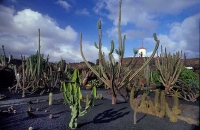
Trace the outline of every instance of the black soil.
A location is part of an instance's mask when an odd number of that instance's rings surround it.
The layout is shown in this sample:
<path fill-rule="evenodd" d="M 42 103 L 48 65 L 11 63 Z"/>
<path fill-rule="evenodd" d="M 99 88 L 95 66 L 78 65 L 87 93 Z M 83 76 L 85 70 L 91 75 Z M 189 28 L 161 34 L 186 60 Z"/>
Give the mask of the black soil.
<path fill-rule="evenodd" d="M 156 117 L 139 113 L 137 115 L 137 124 L 133 125 L 133 111 L 129 105 L 131 104 L 118 101 L 117 105 L 111 105 L 111 100 L 107 99 L 101 100 L 95 100 L 95 106 L 84 116 L 78 118 L 78 130 L 132 130 L 130 129 L 139 130 L 196 130 L 200 128 L 186 123 L 183 121 L 179 121 L 175 123 L 170 122 L 167 117 L 161 118 Z M 70 121 L 71 115 L 69 107 L 63 104 L 63 98 L 61 101 L 57 100 L 52 103 L 54 104 L 49 107 L 48 102 L 44 101 L 39 103 L 33 102 L 33 104 L 29 104 L 17 105 L 13 106 L 16 111 L 16 114 L 10 112 L 6 114 L 0 116 L 0 130 L 27 130 L 30 126 L 34 128 L 34 130 L 68 130 L 69 128 L 68 126 Z M 28 107 L 32 107 L 33 109 L 32 113 L 34 114 L 34 117 L 29 117 L 26 113 Z M 10 95 L 8 92 L 7 96 L 11 99 L 16 98 L 16 96 Z M 0 107 L 0 110 L 7 110 L 9 107 Z M 53 114 L 53 119 L 50 119 L 48 115 Z M 84 109 L 85 104 L 82 102 L 82 106 Z M 29 96 L 39 96 L 37 94 Z M 34 110 L 39 107 L 39 111 Z M 190 105 L 199 105 L 195 103 Z M 22 98 L 20 94 L 18 98 Z M 49 112 L 45 112 L 46 109 Z M 46 95 L 49 93 L 45 94 Z"/>

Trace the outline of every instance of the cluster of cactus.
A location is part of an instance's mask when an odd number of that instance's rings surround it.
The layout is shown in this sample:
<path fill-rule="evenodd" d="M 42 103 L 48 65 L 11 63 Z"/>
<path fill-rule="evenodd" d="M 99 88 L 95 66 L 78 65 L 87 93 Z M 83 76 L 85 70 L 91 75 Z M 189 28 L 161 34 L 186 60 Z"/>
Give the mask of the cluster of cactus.
<path fill-rule="evenodd" d="M 62 58 L 60 63 L 54 64 L 49 62 L 49 54 L 45 60 L 43 54 L 40 54 L 40 47 L 41 49 L 40 42 L 40 29 L 38 29 L 39 35 L 38 49 L 36 54 L 31 56 L 27 58 L 24 57 L 26 56 L 21 56 L 22 64 L 22 72 L 19 76 L 23 79 L 17 81 L 16 88 L 20 88 L 22 91 L 22 97 L 25 97 L 26 92 L 27 93 L 31 94 L 35 92 L 40 88 L 44 88 L 41 92 L 41 94 L 43 94 L 45 90 L 45 87 L 48 87 L 48 89 L 51 89 L 58 84 L 59 81 L 60 83 L 61 77 L 59 77 L 59 73 L 58 68 L 61 67 L 62 69 L 65 64 L 64 64 Z M 16 79 L 20 78 L 18 77 L 19 73 L 16 66 L 14 66 L 14 70 L 16 77 Z M 68 73 L 68 69 L 67 63 L 64 71 L 63 69 L 65 75 L 66 74 Z M 72 77 L 67 76 L 70 78 Z M 31 91 L 28 90 L 32 89 L 31 90 Z M 56 68 L 57 70 L 54 69 Z"/>
<path fill-rule="evenodd" d="M 81 111 L 82 109 L 81 105 L 82 95 L 80 88 L 80 80 L 79 71 L 75 69 L 73 75 L 72 81 L 67 83 L 67 87 L 64 81 L 63 83 L 62 81 L 61 86 L 61 92 L 63 92 L 63 96 L 64 98 L 65 104 L 69 106 L 71 110 L 71 116 L 72 116 L 70 121 L 69 126 L 72 130 L 73 129 L 77 128 L 77 120 L 79 116 L 83 116 L 88 113 L 92 106 L 94 106 L 94 101 L 96 97 L 97 93 L 96 91 L 96 87 L 93 87 L 91 94 L 91 98 L 89 101 L 88 96 L 87 94 L 86 99 L 86 106 L 83 111 Z"/>
<path fill-rule="evenodd" d="M 25 93 L 27 92 L 31 93 L 35 92 L 37 87 L 42 86 L 41 81 L 41 80 L 44 75 L 45 69 L 44 71 L 43 63 L 46 62 L 42 60 L 44 60 L 44 55 L 41 55 L 40 52 L 40 29 L 38 29 L 39 34 L 39 38 L 38 49 L 37 54 L 36 52 L 37 59 L 38 60 L 34 61 L 34 57 L 33 56 L 26 59 L 25 56 L 21 56 L 22 64 L 22 75 L 21 73 L 22 81 L 22 85 L 20 80 L 17 80 L 17 81 L 16 87 L 20 87 L 18 88 L 22 89 L 22 97 L 25 97 Z M 17 74 L 19 74 L 19 72 L 17 72 L 17 69 L 15 65 L 14 69 L 16 77 L 16 79 L 18 79 Z M 32 88 L 32 92 L 27 91 L 29 90 L 27 89 Z M 47 60 L 46 60 L 48 63 L 48 59 L 49 57 L 47 55 Z M 37 63 L 34 63 L 35 62 Z"/>
<path fill-rule="evenodd" d="M 94 79 L 90 81 L 89 80 L 89 84 L 92 86 L 98 87 L 99 85 L 99 79 Z"/>
<path fill-rule="evenodd" d="M 181 110 L 179 109 L 179 105 L 178 92 L 175 92 L 174 99 L 173 107 L 170 109 L 168 104 L 165 99 L 165 92 L 163 91 L 161 91 L 161 95 L 158 89 L 155 90 L 155 94 L 154 103 L 151 99 L 147 99 L 147 94 L 143 94 L 140 100 L 141 100 L 140 102 L 136 101 L 139 99 L 135 98 L 134 100 L 134 95 L 135 91 L 133 88 L 131 91 L 130 99 L 130 103 L 131 107 L 134 111 L 134 124 L 136 124 L 137 118 L 136 119 L 136 115 L 139 111 L 139 113 L 143 113 L 159 117 L 159 118 L 163 118 L 165 116 L 169 117 L 169 120 L 172 122 L 176 122 L 179 120 L 177 119 L 185 121 L 190 124 L 199 125 L 199 121 L 197 121 L 188 117 L 186 117 L 180 116 Z"/>
<path fill-rule="evenodd" d="M 177 82 L 177 83 L 174 87 L 169 93 L 168 95 L 171 96 L 173 96 L 175 92 L 175 91 L 179 91 L 178 95 L 179 97 L 180 98 L 187 101 L 194 102 L 198 100 L 199 96 L 199 94 L 200 86 L 198 82 L 192 79 L 191 78 L 189 83 L 188 83 L 182 80 L 178 79 Z"/>
<path fill-rule="evenodd" d="M 3 94 L 0 94 L 0 99 L 3 99 L 7 97 Z"/>
<path fill-rule="evenodd" d="M 176 52 L 176 53 L 172 55 L 171 53 L 167 53 L 167 51 L 165 47 L 165 52 L 163 52 L 162 47 L 161 45 L 161 53 L 159 58 L 157 58 L 156 63 L 156 67 L 159 72 L 159 80 L 163 85 L 165 88 L 165 93 L 168 94 L 173 89 L 174 85 L 176 82 L 181 72 L 182 72 L 184 61 L 186 58 L 184 53 L 184 58 L 183 60 L 181 59 L 182 55 L 182 51 L 180 52 Z"/>
<path fill-rule="evenodd" d="M 104 98 L 102 92 L 101 94 L 97 94 L 95 99 L 103 99 Z"/>
<path fill-rule="evenodd" d="M 124 38 L 122 40 L 121 31 L 121 12 L 122 0 L 120 0 L 119 5 L 119 10 L 118 29 L 118 49 L 115 50 L 119 58 L 118 63 L 116 63 L 116 62 L 113 55 L 114 49 L 114 42 L 115 41 L 111 40 L 111 46 L 110 51 L 108 55 L 109 61 L 106 61 L 104 53 L 102 51 L 102 36 L 101 21 L 100 19 L 97 25 L 99 34 L 98 36 L 99 38 L 98 46 L 96 42 L 95 41 L 95 46 L 99 51 L 99 71 L 97 71 L 89 64 L 84 55 L 82 49 L 82 33 L 80 36 L 80 49 L 82 57 L 84 61 L 91 71 L 108 87 L 112 90 L 112 104 L 116 104 L 116 92 L 126 85 L 129 82 L 149 63 L 154 56 L 158 48 L 159 44 L 160 41 L 157 38 L 155 33 L 154 36 L 154 40 L 156 41 L 156 45 L 152 54 L 146 62 L 136 71 L 132 74 L 132 70 L 134 66 L 133 64 L 132 66 L 132 62 L 136 55 L 137 50 L 134 50 L 134 56 L 132 60 L 127 64 L 125 68 L 122 67 L 123 60 L 125 49 L 125 44 L 126 36 L 122 37 Z"/>
<path fill-rule="evenodd" d="M 10 64 L 13 58 L 13 57 L 10 53 L 9 51 L 8 61 L 6 61 L 6 56 L 5 52 L 4 45 L 2 45 L 2 54 L 0 56 L 0 66 L 12 67 L 12 64 Z"/>

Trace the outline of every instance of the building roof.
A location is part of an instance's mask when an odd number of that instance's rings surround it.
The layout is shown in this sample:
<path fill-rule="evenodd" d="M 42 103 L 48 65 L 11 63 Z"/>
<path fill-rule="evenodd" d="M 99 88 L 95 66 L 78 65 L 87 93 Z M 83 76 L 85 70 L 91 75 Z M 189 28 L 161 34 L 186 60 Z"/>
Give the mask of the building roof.
<path fill-rule="evenodd" d="M 138 49 L 145 49 L 144 46 L 142 46 Z"/>

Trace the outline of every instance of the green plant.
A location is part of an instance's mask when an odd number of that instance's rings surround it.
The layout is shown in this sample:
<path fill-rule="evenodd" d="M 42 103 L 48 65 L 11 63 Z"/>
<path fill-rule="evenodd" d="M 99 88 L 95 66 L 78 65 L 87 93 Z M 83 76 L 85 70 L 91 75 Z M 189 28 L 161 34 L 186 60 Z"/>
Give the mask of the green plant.
<path fill-rule="evenodd" d="M 91 94 L 91 99 L 89 102 L 87 98 L 86 101 L 86 106 L 82 112 L 81 109 L 82 111 L 81 103 L 80 103 L 82 98 L 82 94 L 80 88 L 80 78 L 78 70 L 74 70 L 73 77 L 71 82 L 69 82 L 67 88 L 65 82 L 62 82 L 61 87 L 61 92 L 63 92 L 63 93 L 65 104 L 69 106 L 71 110 L 71 116 L 72 116 L 70 121 L 69 126 L 71 129 L 75 129 L 77 126 L 77 120 L 79 116 L 83 116 L 88 113 L 91 107 L 94 106 L 94 100 L 96 97 L 96 87 L 93 87 Z M 88 96 L 85 97 L 88 98 Z"/>
<path fill-rule="evenodd" d="M 174 96 L 176 91 L 178 91 L 178 97 L 184 99 L 184 100 L 193 102 L 197 101 L 197 100 L 199 96 L 199 89 L 200 91 L 199 83 L 193 79 L 187 80 L 190 82 L 186 83 L 186 82 L 182 80 L 178 80 L 176 85 L 175 85 L 173 90 L 171 91 L 170 92 L 169 96 Z"/>
<path fill-rule="evenodd" d="M 156 71 L 151 70 L 150 72 L 151 82 L 156 84 L 156 87 L 160 87 L 163 86 L 161 82 L 159 81 L 159 77 L 157 69 Z"/>
<path fill-rule="evenodd" d="M 41 49 L 40 42 L 40 29 L 38 29 L 39 38 L 38 39 L 38 49 L 36 53 L 37 54 L 32 55 L 28 58 L 24 57 L 26 56 L 21 56 L 22 64 L 22 72 L 18 71 L 17 70 L 16 66 L 14 66 L 14 70 L 16 77 L 16 79 L 18 79 L 17 75 L 18 76 L 19 74 L 21 78 L 21 80 L 17 80 L 17 83 L 16 85 L 11 88 L 16 88 L 16 91 L 18 87 L 22 92 L 22 97 L 25 97 L 26 92 L 27 93 L 32 94 L 38 90 L 42 89 L 41 92 L 42 95 L 46 89 L 48 92 L 51 88 L 52 90 L 54 86 L 56 86 L 59 81 L 58 80 L 58 74 L 59 74 L 57 70 L 55 70 L 55 64 L 51 63 L 49 63 L 49 54 L 45 60 L 43 53 L 41 56 L 40 51 L 40 47 Z"/>
<path fill-rule="evenodd" d="M 166 108 L 165 104 L 166 106 L 165 93 L 163 90 L 161 93 L 160 101 L 160 105 L 161 111 L 160 109 L 159 117 L 162 118 L 165 116 Z"/>
<path fill-rule="evenodd" d="M 155 41 L 156 41 L 156 45 L 152 54 L 144 64 L 137 70 L 132 74 L 132 70 L 135 65 L 134 63 L 132 66 L 132 62 L 136 55 L 136 51 L 134 51 L 134 55 L 131 61 L 123 68 L 122 66 L 125 49 L 125 45 L 126 35 L 122 38 L 121 31 L 121 10 L 122 0 L 120 0 L 119 4 L 119 8 L 118 27 L 118 49 L 115 50 L 119 58 L 118 63 L 116 63 L 116 62 L 113 55 L 114 49 L 114 42 L 115 41 L 111 40 L 111 46 L 110 51 L 108 55 L 110 61 L 106 61 L 104 53 L 102 51 L 102 37 L 101 20 L 99 20 L 97 25 L 99 34 L 98 36 L 99 38 L 98 46 L 96 42 L 95 41 L 95 46 L 99 51 L 99 70 L 101 71 L 96 71 L 88 62 L 85 57 L 83 53 L 82 46 L 82 34 L 81 32 L 80 39 L 80 49 L 82 57 L 84 61 L 89 68 L 105 85 L 111 89 L 112 93 L 112 104 L 116 104 L 116 100 L 117 94 L 121 88 L 126 86 L 128 82 L 129 82 L 146 66 L 151 60 L 154 56 L 158 48 L 160 42 L 157 38 L 156 34 L 154 32 L 153 36 Z M 124 97 L 121 93 L 120 95 Z"/>
<path fill-rule="evenodd" d="M 161 52 L 160 56 L 156 61 L 156 65 L 158 72 L 159 76 L 159 80 L 163 85 L 165 88 L 165 93 L 168 94 L 173 89 L 174 85 L 176 82 L 182 70 L 183 66 L 183 64 L 185 59 L 184 57 L 184 60 L 181 59 L 182 55 L 182 51 L 180 52 L 176 52 L 175 54 L 167 53 L 166 47 L 164 53 L 161 45 Z M 185 57 L 185 53 L 184 56 Z"/>
<path fill-rule="evenodd" d="M 159 89 L 156 89 L 155 92 L 154 104 L 155 106 L 155 115 L 158 116 L 159 116 L 160 107 L 159 98 Z"/>
<path fill-rule="evenodd" d="M 94 99 L 103 99 L 104 98 L 102 92 L 101 94 L 97 94 L 96 98 Z"/>
<path fill-rule="evenodd" d="M 2 53 L 4 53 L 0 55 L 0 66 L 3 66 L 10 67 L 11 64 L 10 63 L 13 58 L 13 57 L 10 53 L 9 51 L 8 61 L 6 60 L 6 56 L 5 52 L 4 45 L 2 45 Z"/>
<path fill-rule="evenodd" d="M 150 67 L 149 62 L 144 69 L 144 76 L 146 80 L 146 85 L 149 86 L 150 82 Z M 148 58 L 146 57 L 144 57 L 144 64 L 146 62 Z"/>
<path fill-rule="evenodd" d="M 178 108 L 179 104 L 178 96 L 178 92 L 176 91 L 174 95 L 174 103 L 172 108 L 172 112 L 175 114 L 180 114 L 181 112 L 182 111 Z"/>
<path fill-rule="evenodd" d="M 186 84 L 190 84 L 192 80 L 195 82 L 199 83 L 199 80 L 196 74 L 196 73 L 191 70 L 187 69 L 188 68 L 183 67 L 183 69 L 178 79 L 181 80 L 185 81 Z"/>
<path fill-rule="evenodd" d="M 136 113 L 137 115 L 137 109 L 139 105 L 140 104 L 135 101 L 137 100 L 133 100 L 134 96 L 134 89 L 131 90 L 130 99 L 130 105 L 131 107 L 134 111 L 134 124 L 136 124 L 137 120 Z"/>
<path fill-rule="evenodd" d="M 3 94 L 0 94 L 0 99 L 3 99 L 7 97 Z"/>
<path fill-rule="evenodd" d="M 131 107 L 134 111 L 134 124 L 136 124 L 136 115 L 138 112 L 155 116 L 162 118 L 165 116 L 169 117 L 170 121 L 173 122 L 177 122 L 178 118 L 180 120 L 182 120 L 190 124 L 193 124 L 199 126 L 199 122 L 197 119 L 197 121 L 193 119 L 186 117 L 178 115 L 182 112 L 181 111 L 178 107 L 179 102 L 178 97 L 178 92 L 175 93 L 174 100 L 174 104 L 171 111 L 168 104 L 165 99 L 165 92 L 163 91 L 161 91 L 161 95 L 158 93 L 160 93 L 158 89 L 154 91 L 156 92 L 155 93 L 154 104 L 151 99 L 148 99 L 146 94 L 141 95 L 136 98 L 134 98 L 134 93 L 135 91 L 133 87 L 131 91 L 130 102 Z M 159 94 L 160 96 L 160 102 L 159 99 Z"/>

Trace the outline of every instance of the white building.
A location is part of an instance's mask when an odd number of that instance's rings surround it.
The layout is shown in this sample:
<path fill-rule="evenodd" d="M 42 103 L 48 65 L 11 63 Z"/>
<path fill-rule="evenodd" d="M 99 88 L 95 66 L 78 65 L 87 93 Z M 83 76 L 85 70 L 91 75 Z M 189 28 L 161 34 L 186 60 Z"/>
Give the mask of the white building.
<path fill-rule="evenodd" d="M 146 57 L 146 48 L 145 50 L 144 46 L 141 46 L 138 51 L 138 57 Z"/>

